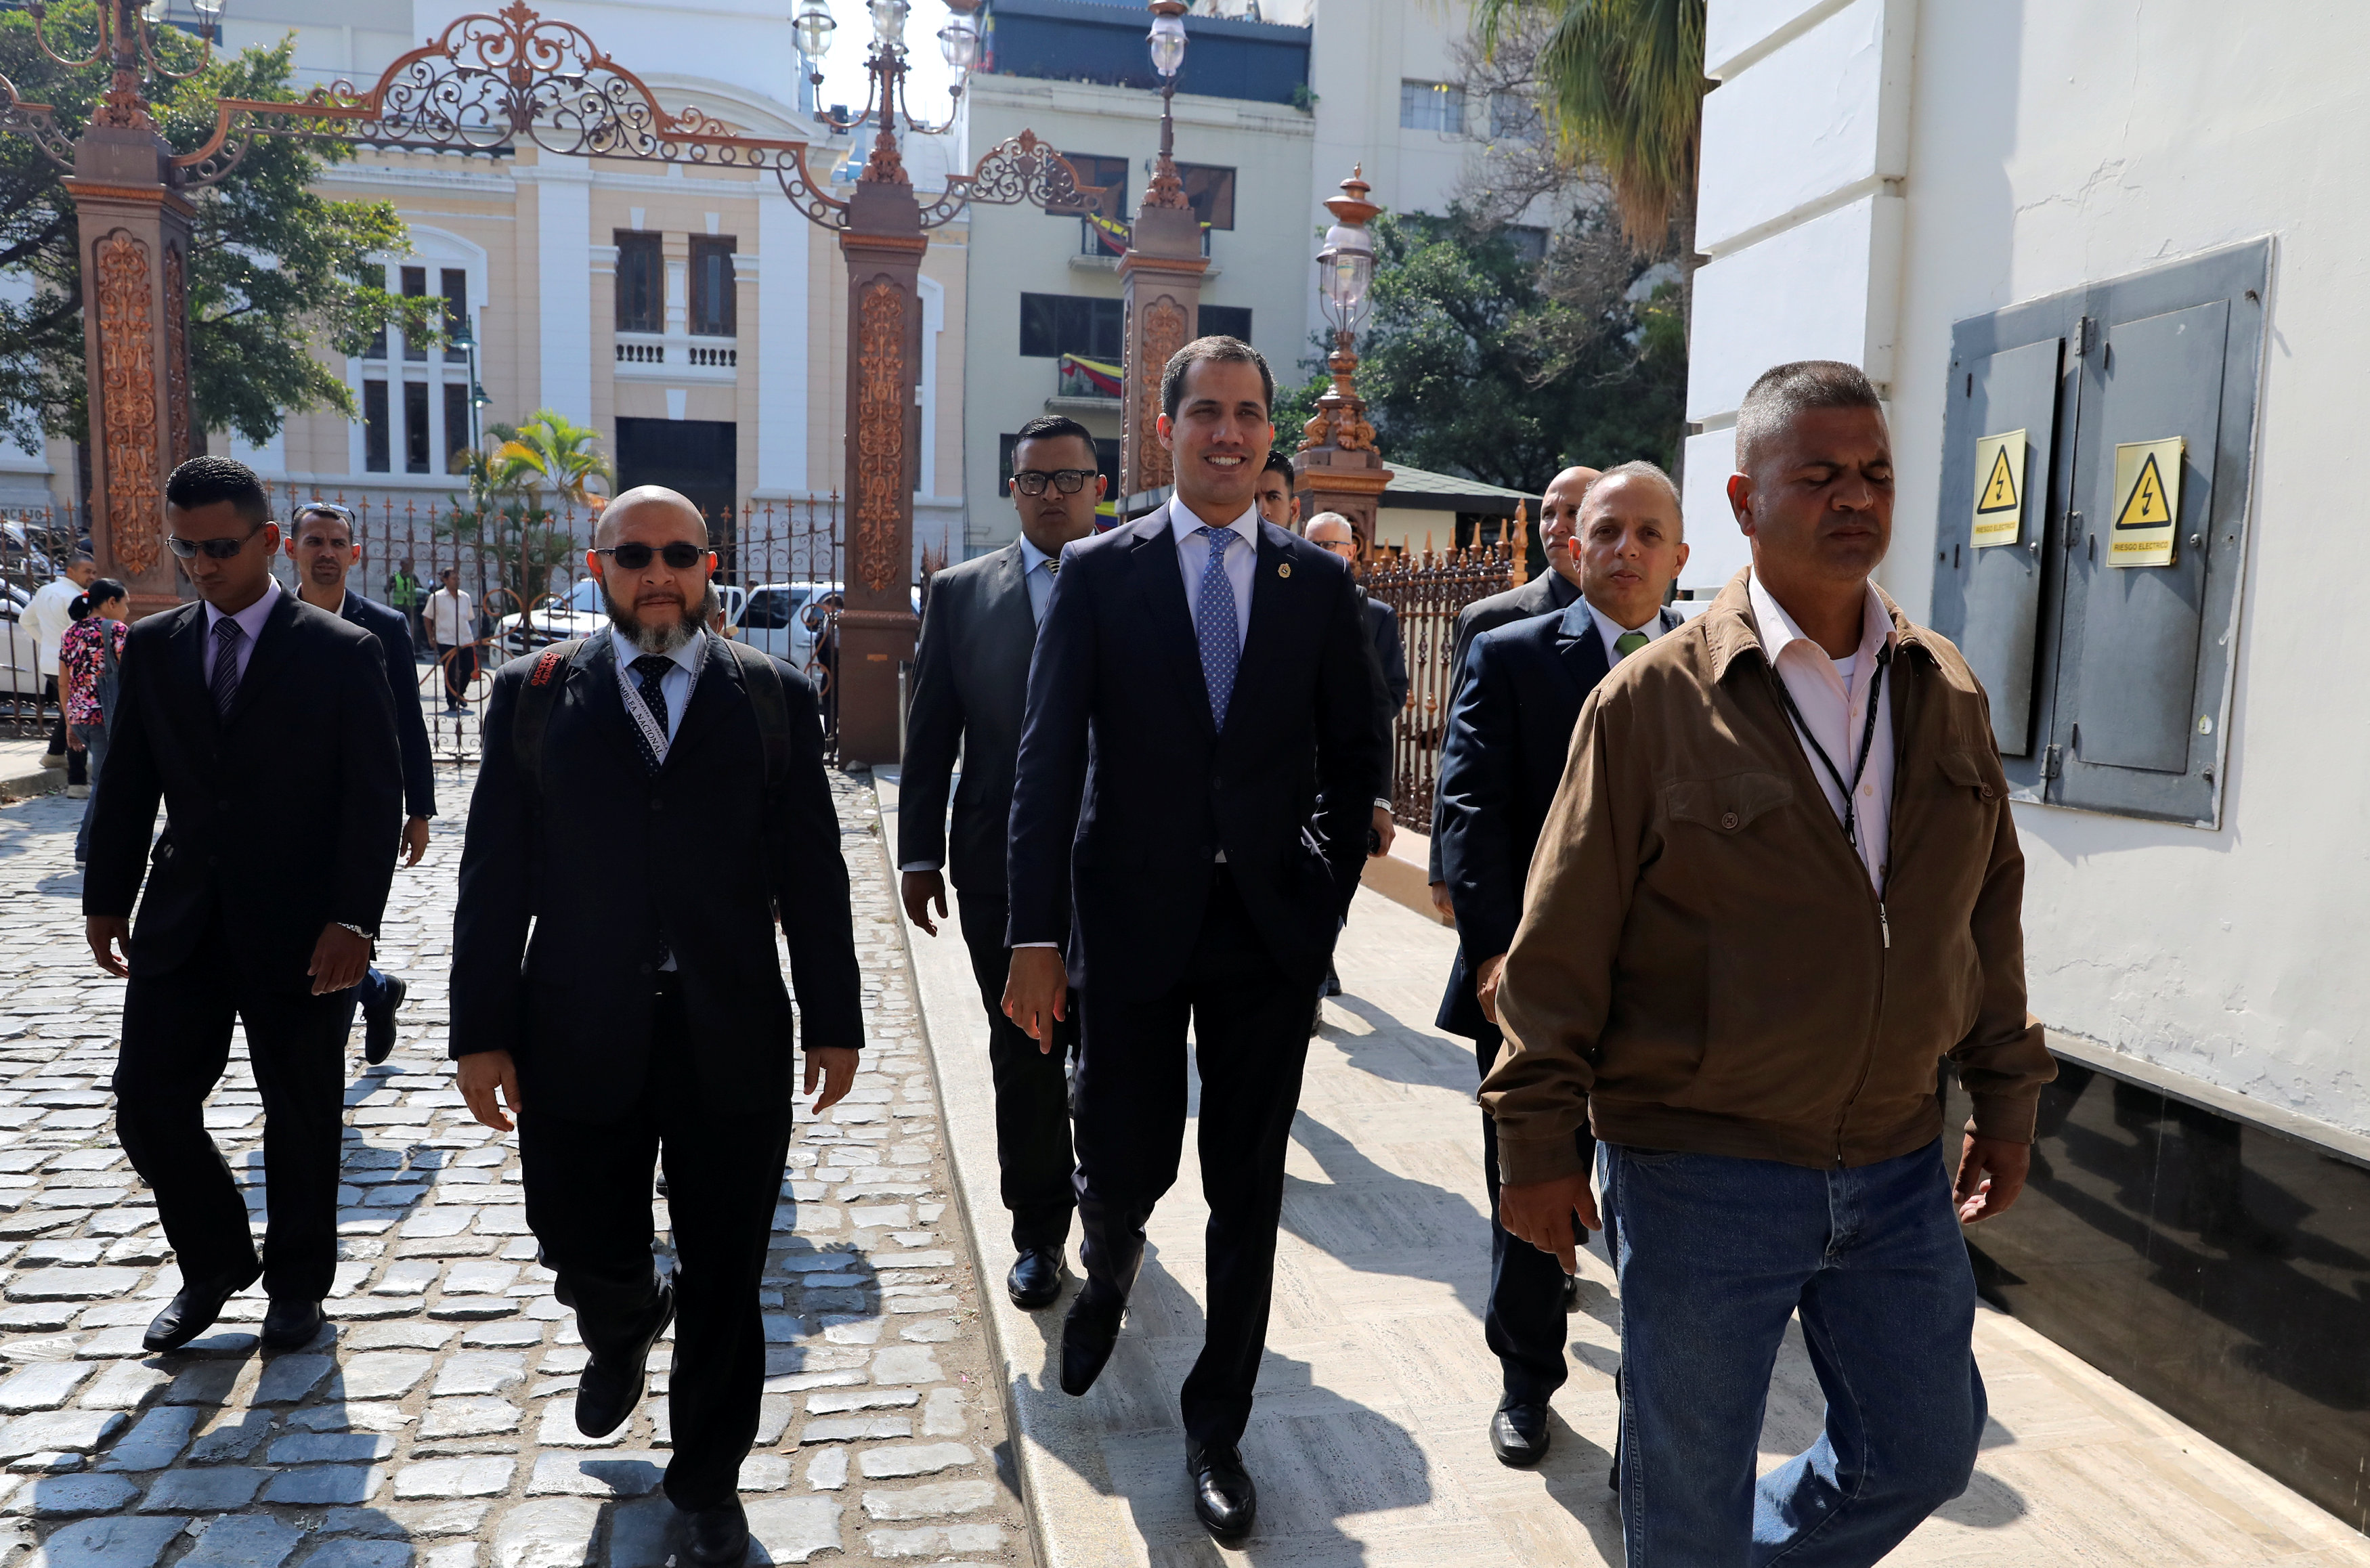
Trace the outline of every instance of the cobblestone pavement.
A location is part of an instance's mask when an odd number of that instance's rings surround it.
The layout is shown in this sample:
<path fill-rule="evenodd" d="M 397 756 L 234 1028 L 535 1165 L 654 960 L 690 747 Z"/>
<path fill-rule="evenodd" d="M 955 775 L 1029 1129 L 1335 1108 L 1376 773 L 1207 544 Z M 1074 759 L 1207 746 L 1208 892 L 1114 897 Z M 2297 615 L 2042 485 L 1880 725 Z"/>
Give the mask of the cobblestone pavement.
<path fill-rule="evenodd" d="M 179 1283 L 149 1196 L 113 1139 L 109 1090 L 122 986 L 95 969 L 84 944 L 71 835 L 82 803 L 50 795 L 0 808 L 0 1568 L 660 1568 L 673 1551 L 671 1505 L 656 1491 L 669 1442 L 662 1355 L 644 1406 L 610 1439 L 588 1442 L 574 1429 L 572 1394 L 586 1355 L 525 1226 L 514 1143 L 471 1120 L 443 1056 L 450 917 L 469 776 L 440 769 L 445 807 L 426 861 L 397 875 L 380 963 L 411 981 L 400 1043 L 388 1064 L 364 1068 L 355 1030 L 330 1330 L 302 1353 L 259 1356 L 259 1290 L 233 1300 L 216 1332 L 173 1356 L 142 1356 L 142 1328 Z M 849 1099 L 819 1120 L 800 1113 L 765 1276 L 768 1375 L 759 1441 L 740 1477 L 761 1562 L 866 1560 L 1033 1563 L 1024 1511 L 1003 1473 L 1004 1413 L 980 1315 L 976 1274 L 952 1203 L 938 1114 L 871 795 L 861 779 L 835 778 L 855 895 L 871 1048 Z M 206 1116 L 260 1223 L 263 1201 L 260 1105 L 240 1050 Z"/>

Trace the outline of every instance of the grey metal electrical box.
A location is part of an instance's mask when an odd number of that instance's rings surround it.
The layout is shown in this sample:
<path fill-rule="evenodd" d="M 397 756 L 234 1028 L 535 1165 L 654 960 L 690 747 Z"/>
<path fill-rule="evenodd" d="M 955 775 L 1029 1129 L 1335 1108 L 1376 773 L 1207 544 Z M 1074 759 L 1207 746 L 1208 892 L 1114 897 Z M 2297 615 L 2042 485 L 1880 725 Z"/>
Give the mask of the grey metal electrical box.
<path fill-rule="evenodd" d="M 2034 301 L 1956 324 L 1946 415 L 1933 624 L 1960 645 L 1990 696 L 1995 734 L 2016 799 L 2212 828 L 2219 823 L 2272 244 L 2266 239 Z M 2115 544 L 2174 505 L 2169 564 L 2115 567 Z M 2143 442 L 2179 466 L 2150 494 L 2137 459 Z M 2010 497 L 2020 509 L 2012 540 L 1978 545 L 1977 536 L 2002 537 Z"/>

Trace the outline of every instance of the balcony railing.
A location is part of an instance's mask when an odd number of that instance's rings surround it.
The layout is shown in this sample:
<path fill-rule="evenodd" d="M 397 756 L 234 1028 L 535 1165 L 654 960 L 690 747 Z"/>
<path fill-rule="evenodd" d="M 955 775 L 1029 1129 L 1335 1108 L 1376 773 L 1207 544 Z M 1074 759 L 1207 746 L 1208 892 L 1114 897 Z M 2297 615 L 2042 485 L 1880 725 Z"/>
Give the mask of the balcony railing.
<path fill-rule="evenodd" d="M 680 383 L 686 381 L 731 381 L 737 373 L 738 347 L 731 339 L 696 338 L 681 333 L 646 334 L 618 332 L 614 351 L 616 373 L 627 379 L 667 379 Z"/>
<path fill-rule="evenodd" d="M 1082 214 L 1080 218 L 1080 255 L 1114 262 L 1127 251 L 1130 242 L 1130 228 L 1128 224 L 1089 214 Z M 1204 223 L 1201 228 L 1201 251 L 1205 259 L 1211 255 L 1211 227 Z"/>

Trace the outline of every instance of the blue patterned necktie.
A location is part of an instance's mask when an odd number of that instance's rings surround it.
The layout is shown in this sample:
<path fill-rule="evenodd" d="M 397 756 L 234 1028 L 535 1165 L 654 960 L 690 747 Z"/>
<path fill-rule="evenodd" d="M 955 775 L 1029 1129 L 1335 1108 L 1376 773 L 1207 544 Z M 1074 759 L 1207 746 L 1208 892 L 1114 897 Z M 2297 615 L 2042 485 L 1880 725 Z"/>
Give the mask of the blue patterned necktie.
<path fill-rule="evenodd" d="M 209 689 L 219 715 L 226 717 L 235 700 L 240 682 L 237 651 L 245 635 L 243 627 L 235 620 L 225 616 L 214 624 L 215 654 Z"/>
<path fill-rule="evenodd" d="M 1237 604 L 1233 586 L 1224 567 L 1227 546 L 1239 542 L 1239 536 L 1231 529 L 1204 526 L 1196 531 L 1209 542 L 1209 557 L 1198 589 L 1195 616 L 1197 638 L 1214 726 L 1223 730 L 1239 659 Z"/>

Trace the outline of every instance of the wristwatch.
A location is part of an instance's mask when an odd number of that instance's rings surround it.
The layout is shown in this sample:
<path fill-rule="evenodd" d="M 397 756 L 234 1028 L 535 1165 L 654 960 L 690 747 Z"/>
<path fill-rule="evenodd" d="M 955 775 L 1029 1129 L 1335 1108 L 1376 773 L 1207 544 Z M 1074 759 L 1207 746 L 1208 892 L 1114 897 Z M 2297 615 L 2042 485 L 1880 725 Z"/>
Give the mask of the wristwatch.
<path fill-rule="evenodd" d="M 376 936 L 374 932 L 349 922 L 334 921 L 332 923 L 359 936 L 367 942 L 374 942 Z"/>

